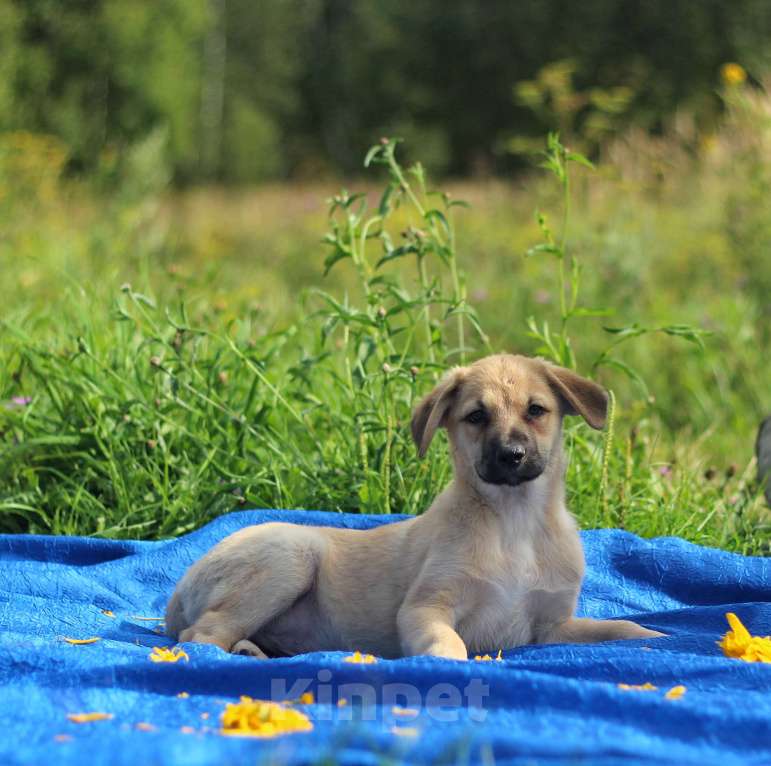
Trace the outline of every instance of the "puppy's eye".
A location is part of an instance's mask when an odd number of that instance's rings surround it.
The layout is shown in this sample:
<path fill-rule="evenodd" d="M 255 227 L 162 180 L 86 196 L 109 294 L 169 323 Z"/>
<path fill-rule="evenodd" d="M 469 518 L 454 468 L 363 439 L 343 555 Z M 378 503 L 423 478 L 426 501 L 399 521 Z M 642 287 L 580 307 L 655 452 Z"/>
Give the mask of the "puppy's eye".
<path fill-rule="evenodd" d="M 484 410 L 479 409 L 471 412 L 464 419 L 467 423 L 474 424 L 481 424 L 487 421 L 487 416 Z"/>
<path fill-rule="evenodd" d="M 532 418 L 538 418 L 546 413 L 546 409 L 540 405 L 536 404 L 530 404 L 528 408 L 528 416 Z"/>

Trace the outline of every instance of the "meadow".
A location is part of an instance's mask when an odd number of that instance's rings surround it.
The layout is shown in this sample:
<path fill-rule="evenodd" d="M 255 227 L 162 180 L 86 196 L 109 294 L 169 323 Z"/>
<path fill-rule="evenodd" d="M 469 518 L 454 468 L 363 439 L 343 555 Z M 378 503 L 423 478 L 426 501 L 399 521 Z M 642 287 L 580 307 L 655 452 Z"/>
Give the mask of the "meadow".
<path fill-rule="evenodd" d="M 248 188 L 172 190 L 163 157 L 163 136 L 152 135 L 120 156 L 105 156 L 93 178 L 74 180 L 65 175 L 66 152 L 54 139 L 27 133 L 3 134 L 0 154 L 0 531 L 155 538 L 182 534 L 227 511 L 258 507 L 309 508 L 370 513 L 420 513 L 451 475 L 442 439 L 419 461 L 409 435 L 410 408 L 446 368 L 495 350 L 541 354 L 597 379 L 614 392 L 613 417 L 604 435 L 572 421 L 566 429 L 569 505 L 584 527 L 619 526 L 643 535 L 678 535 L 699 543 L 751 554 L 769 554 L 771 516 L 755 480 L 753 450 L 756 425 L 771 409 L 768 362 L 771 337 L 771 101 L 760 92 L 735 90 L 719 131 L 696 140 L 686 118 L 658 138 L 633 130 L 604 146 L 595 168 L 551 138 L 542 168 L 511 179 L 439 182 L 439 195 L 419 167 L 402 167 L 399 143 L 376 142 L 363 175 L 346 183 L 319 181 Z"/>

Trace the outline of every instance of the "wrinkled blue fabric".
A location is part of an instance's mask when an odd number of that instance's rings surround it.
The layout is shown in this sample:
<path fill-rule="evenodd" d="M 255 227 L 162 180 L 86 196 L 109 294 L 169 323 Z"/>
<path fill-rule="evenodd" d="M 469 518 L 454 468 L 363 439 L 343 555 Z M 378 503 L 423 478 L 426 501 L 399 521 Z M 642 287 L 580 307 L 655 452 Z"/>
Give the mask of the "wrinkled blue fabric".
<path fill-rule="evenodd" d="M 180 539 L 161 542 L 133 542 L 64 537 L 0 535 L 0 764 L 143 764 L 316 763 L 377 764 L 386 763 L 605 764 L 628 763 L 689 764 L 771 764 L 771 666 L 724 658 L 716 642 L 727 629 L 724 613 L 734 610 L 753 634 L 771 634 L 771 561 L 699 547 L 675 538 L 644 540 L 618 529 L 583 532 L 588 567 L 578 614 L 600 618 L 627 617 L 668 634 L 668 638 L 591 645 L 530 646 L 503 651 L 503 661 L 461 662 L 421 657 L 365 664 L 346 663 L 344 653 L 326 652 L 265 661 L 227 654 L 214 646 L 184 645 L 190 661 L 158 665 L 147 659 L 152 647 L 171 645 L 145 617 L 161 616 L 175 584 L 188 566 L 225 535 L 250 524 L 278 519 L 303 524 L 366 528 L 400 519 L 308 512 L 256 511 L 229 514 Z M 318 702 L 303 708 L 314 722 L 314 730 L 267 740 L 219 735 L 219 720 L 225 703 L 245 694 L 259 699 L 303 693 L 312 690 Z M 67 713 L 111 712 L 113 719 L 82 724 L 68 722 Z M 623 691 L 617 684 L 655 684 L 657 691 Z M 79 646 L 65 643 L 61 638 L 101 637 L 98 643 Z M 665 699 L 666 690 L 684 684 L 688 692 L 679 700 Z M 466 691 L 472 683 L 484 692 L 470 707 Z M 394 704 L 418 708 L 417 716 L 396 715 Z"/>

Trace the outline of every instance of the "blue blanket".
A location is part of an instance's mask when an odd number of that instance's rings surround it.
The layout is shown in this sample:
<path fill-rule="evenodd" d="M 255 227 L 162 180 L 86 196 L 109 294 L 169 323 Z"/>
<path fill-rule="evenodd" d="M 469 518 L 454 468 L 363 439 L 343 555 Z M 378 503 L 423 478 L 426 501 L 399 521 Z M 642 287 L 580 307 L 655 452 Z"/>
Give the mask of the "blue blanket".
<path fill-rule="evenodd" d="M 615 529 L 583 533 L 588 569 L 578 613 L 596 617 L 629 617 L 668 634 L 668 638 L 587 646 L 559 645 L 504 649 L 502 660 L 458 662 L 431 658 L 411 658 L 367 664 L 346 663 L 344 653 L 321 653 L 264 661 L 227 654 L 214 646 L 184 645 L 190 661 L 154 663 L 148 659 L 153 646 L 170 646 L 153 617 L 161 617 L 174 585 L 188 566 L 222 537 L 244 526 L 271 520 L 362 528 L 400 520 L 309 512 L 256 511 L 230 514 L 183 538 L 162 542 L 132 542 L 43 536 L 0 536 L 0 763 L 110 764 L 311 763 L 381 764 L 389 762 L 531 764 L 581 763 L 734 764 L 771 763 L 771 666 L 724 658 L 716 642 L 727 629 L 724 613 L 734 610 L 754 634 L 771 633 L 771 560 L 747 558 L 667 538 L 648 541 Z M 298 707 L 313 720 L 313 731 L 266 739 L 221 736 L 218 725 L 225 705 L 243 695 L 264 699 L 296 698 L 305 691 L 314 692 L 316 703 Z M 70 722 L 68 713 L 107 712 L 112 718 L 85 723 Z M 680 699 L 667 699 L 666 691 L 681 684 L 687 689 Z M 100 638 L 84 646 L 68 644 L 63 638 Z M 655 690 L 622 689 L 618 684 L 639 685 L 654 684 Z"/>

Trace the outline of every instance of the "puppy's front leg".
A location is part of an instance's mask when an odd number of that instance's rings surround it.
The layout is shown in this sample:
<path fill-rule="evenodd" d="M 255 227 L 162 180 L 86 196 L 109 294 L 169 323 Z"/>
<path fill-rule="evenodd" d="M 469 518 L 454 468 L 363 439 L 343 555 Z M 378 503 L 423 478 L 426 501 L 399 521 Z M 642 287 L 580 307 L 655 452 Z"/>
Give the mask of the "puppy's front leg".
<path fill-rule="evenodd" d="M 548 632 L 541 643 L 593 643 L 607 641 L 629 639 L 656 638 L 666 635 L 646 628 L 627 620 L 600 620 L 573 617 L 558 625 Z"/>
<path fill-rule="evenodd" d="M 397 618 L 400 639 L 405 655 L 428 655 L 463 660 L 468 658 L 467 647 L 452 626 L 452 614 L 447 610 L 440 607 L 405 603 L 399 611 Z"/>

